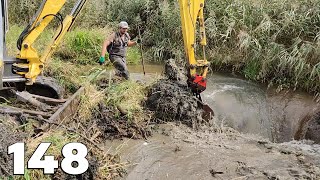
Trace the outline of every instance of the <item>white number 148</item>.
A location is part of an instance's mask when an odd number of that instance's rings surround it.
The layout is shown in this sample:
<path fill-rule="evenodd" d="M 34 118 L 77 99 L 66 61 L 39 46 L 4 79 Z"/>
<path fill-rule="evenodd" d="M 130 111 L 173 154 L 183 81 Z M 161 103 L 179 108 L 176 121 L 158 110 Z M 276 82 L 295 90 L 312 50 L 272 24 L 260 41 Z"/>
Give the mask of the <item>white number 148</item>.
<path fill-rule="evenodd" d="M 64 172 L 72 175 L 76 175 L 81 174 L 87 171 L 89 164 L 86 158 L 88 151 L 86 146 L 81 143 L 67 143 L 62 149 L 62 154 L 64 158 L 61 162 L 61 168 Z M 52 143 L 41 143 L 37 148 L 29 160 L 27 166 L 28 169 L 43 169 L 44 174 L 53 174 L 54 170 L 58 168 L 58 161 L 54 160 L 54 156 L 45 155 L 46 151 L 47 151 L 51 144 Z M 24 166 L 25 162 L 25 143 L 16 143 L 8 147 L 8 154 L 13 154 L 13 166 L 14 166 L 13 170 L 14 175 L 23 175 L 25 170 Z M 73 167 L 73 162 L 76 162 L 77 167 Z"/>

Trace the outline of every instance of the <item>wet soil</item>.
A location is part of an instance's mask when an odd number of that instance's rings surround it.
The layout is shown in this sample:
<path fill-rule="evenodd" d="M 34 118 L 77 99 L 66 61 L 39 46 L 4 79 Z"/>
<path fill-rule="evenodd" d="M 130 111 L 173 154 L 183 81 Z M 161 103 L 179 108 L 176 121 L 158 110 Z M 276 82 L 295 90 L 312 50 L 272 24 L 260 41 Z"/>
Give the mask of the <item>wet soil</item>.
<path fill-rule="evenodd" d="M 101 136 L 102 139 L 114 139 L 126 137 L 129 138 L 137 139 L 142 138 L 146 138 L 151 135 L 151 131 L 148 128 L 148 121 L 144 119 L 143 121 L 137 122 L 133 121 L 129 121 L 129 120 L 125 113 L 121 114 L 121 112 L 116 108 L 110 106 L 106 106 L 103 104 L 99 104 L 99 109 L 98 113 L 95 114 L 95 119 L 92 120 L 97 122 L 97 126 L 102 133 Z"/>
<path fill-rule="evenodd" d="M 190 89 L 187 84 L 187 79 L 185 69 L 181 66 L 177 65 L 173 59 L 170 59 L 165 62 L 165 66 L 164 70 L 165 74 L 165 78 L 159 80 L 150 87 L 145 105 L 148 109 L 154 112 L 154 117 L 155 122 L 159 123 L 170 122 L 180 122 L 190 127 L 197 128 L 200 124 L 204 122 L 202 118 L 203 111 L 202 106 L 200 100 L 193 95 Z"/>
<path fill-rule="evenodd" d="M 202 120 L 201 116 L 203 112 L 197 98 L 190 92 L 187 86 L 179 83 L 175 81 L 167 79 L 161 79 L 152 86 L 148 94 L 148 97 L 146 101 L 146 107 L 150 110 L 154 112 L 154 120 L 159 123 L 168 122 L 180 122 L 189 126 L 190 127 L 197 127 Z"/>
<path fill-rule="evenodd" d="M 314 113 L 311 117 L 309 121 L 306 126 L 307 126 L 307 129 L 305 135 L 305 139 L 310 139 L 319 144 L 320 144 L 320 135 L 319 137 L 320 131 L 320 109 L 319 112 Z"/>
<path fill-rule="evenodd" d="M 0 149 L 0 177 L 8 176 L 13 174 L 13 162 L 12 158 L 8 154 L 7 148 L 11 145 L 18 142 L 22 142 L 26 135 L 23 133 L 17 131 L 15 125 L 19 125 L 17 124 L 10 124 L 14 122 L 14 121 L 13 117 L 7 116 L 2 116 L 1 114 L 0 121 Z"/>
<path fill-rule="evenodd" d="M 226 127 L 212 128 L 205 128 L 200 131 L 195 131 L 183 125 L 168 124 L 158 126 L 158 132 L 156 133 L 146 141 L 125 139 L 121 141 L 109 141 L 105 143 L 109 151 L 111 149 L 122 155 L 122 159 L 131 162 L 127 176 L 123 179 L 228 179 L 280 179 L 320 179 L 320 146 L 311 143 L 303 142 L 295 142 L 279 144 L 275 144 L 267 140 L 250 135 L 244 135 Z"/>

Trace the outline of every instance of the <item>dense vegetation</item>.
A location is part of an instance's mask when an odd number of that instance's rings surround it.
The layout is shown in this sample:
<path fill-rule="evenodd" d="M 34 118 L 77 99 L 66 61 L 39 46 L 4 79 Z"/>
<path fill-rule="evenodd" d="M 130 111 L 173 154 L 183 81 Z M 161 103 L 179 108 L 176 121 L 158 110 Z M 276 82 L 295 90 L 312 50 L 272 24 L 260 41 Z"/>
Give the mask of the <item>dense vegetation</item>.
<path fill-rule="evenodd" d="M 320 92 L 320 64 L 319 60 L 320 30 L 320 2 L 316 0 L 273 0 L 269 1 L 255 0 L 227 0 L 223 1 L 207 0 L 205 12 L 208 42 L 207 56 L 212 63 L 215 70 L 232 71 L 241 74 L 250 79 L 271 84 L 277 84 L 279 88 L 301 88 L 310 92 Z M 127 20 L 131 26 L 130 31 L 134 39 L 137 34 L 137 28 L 139 24 L 143 37 L 143 44 L 146 49 L 149 59 L 161 60 L 173 57 L 178 59 L 183 58 L 183 48 L 178 9 L 178 0 L 125 0 L 121 1 L 113 0 L 94 0 L 87 3 L 86 9 L 82 12 L 81 19 L 75 26 L 82 29 L 72 33 L 67 42 L 62 48 L 64 52 L 57 52 L 62 58 L 72 57 L 81 63 L 86 65 L 86 58 L 92 60 L 98 58 L 101 44 L 106 30 L 112 28 L 121 20 Z M 40 0 L 34 1 L 11 0 L 10 20 L 16 24 L 25 25 L 35 11 Z M 63 13 L 68 12 L 72 5 L 73 0 L 63 9 Z"/>

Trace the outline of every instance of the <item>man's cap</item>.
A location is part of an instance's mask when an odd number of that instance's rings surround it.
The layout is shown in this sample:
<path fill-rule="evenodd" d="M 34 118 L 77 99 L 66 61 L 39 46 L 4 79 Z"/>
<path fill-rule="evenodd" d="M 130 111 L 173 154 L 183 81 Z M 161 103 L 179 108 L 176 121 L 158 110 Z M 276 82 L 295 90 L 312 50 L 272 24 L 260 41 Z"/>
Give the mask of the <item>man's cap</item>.
<path fill-rule="evenodd" d="M 119 24 L 120 29 L 121 28 L 125 28 L 128 29 L 129 27 L 127 22 L 123 21 L 122 20 Z"/>

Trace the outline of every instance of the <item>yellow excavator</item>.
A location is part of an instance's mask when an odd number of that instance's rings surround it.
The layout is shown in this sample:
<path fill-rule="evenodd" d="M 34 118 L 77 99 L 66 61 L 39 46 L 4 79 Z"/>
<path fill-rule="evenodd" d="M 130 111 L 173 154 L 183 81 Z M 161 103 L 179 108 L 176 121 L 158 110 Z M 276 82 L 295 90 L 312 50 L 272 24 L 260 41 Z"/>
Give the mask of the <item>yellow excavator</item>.
<path fill-rule="evenodd" d="M 206 61 L 205 46 L 207 45 L 205 32 L 204 17 L 204 0 L 179 0 L 181 22 L 183 35 L 184 45 L 186 56 L 188 63 L 188 84 L 194 94 L 201 100 L 200 93 L 206 89 L 206 81 L 207 83 L 206 77 L 208 70 L 209 64 L 207 60 Z M 199 43 L 202 51 L 202 59 L 196 59 L 196 50 Z M 196 34 L 199 34 L 199 38 L 198 40 Z M 197 32 L 197 27 L 199 27 L 199 32 Z"/>
<path fill-rule="evenodd" d="M 15 57 L 8 57 L 6 49 L 6 33 L 8 30 L 8 4 L 7 0 L 1 0 L 0 10 L 2 15 L 0 19 L 1 26 L 0 27 L 0 73 L 0 90 L 13 87 L 16 88 L 30 91 L 35 94 L 55 98 L 60 98 L 61 94 L 61 90 L 52 78 L 41 76 L 45 63 L 52 54 L 66 33 L 70 29 L 86 2 L 86 0 L 78 0 L 69 14 L 63 18 L 59 12 L 66 2 L 66 0 L 43 0 L 38 10 L 35 15 L 19 36 L 17 42 L 17 47 L 20 53 Z M 48 25 L 53 19 L 57 19 L 59 21 L 60 25 L 55 34 L 51 42 L 48 42 L 47 48 L 40 57 L 33 45 L 34 43 Z"/>
<path fill-rule="evenodd" d="M 200 105 L 202 106 L 203 112 L 202 117 L 206 120 L 210 120 L 214 113 L 212 109 L 206 104 L 202 102 L 200 93 L 204 91 L 206 88 L 207 81 L 206 77 L 208 72 L 209 67 L 209 63 L 206 58 L 205 48 L 207 44 L 206 39 L 204 19 L 204 0 L 179 0 L 180 12 L 181 21 L 185 52 L 188 64 L 188 78 L 187 83 L 194 95 L 201 101 Z M 196 50 L 201 48 L 202 59 L 196 59 Z M 200 45 L 200 48 L 197 48 L 198 44 Z M 199 35 L 199 37 L 196 36 Z"/>
<path fill-rule="evenodd" d="M 86 0 L 78 0 L 75 4 L 70 14 L 63 18 L 59 12 L 66 2 L 66 0 L 43 0 L 36 14 L 20 35 L 17 41 L 17 47 L 20 53 L 15 57 L 8 57 L 6 51 L 6 40 L 5 35 L 8 29 L 8 5 L 7 0 L 1 0 L 0 10 L 2 15 L 0 19 L 1 26 L 0 27 L 0 51 L 0 90 L 13 87 L 18 89 L 27 90 L 34 94 L 55 98 L 60 98 L 60 89 L 50 77 L 46 77 L 40 76 L 48 59 L 52 54 L 66 33 L 70 29 L 86 2 Z M 200 93 L 206 89 L 206 77 L 209 65 L 206 59 L 205 52 L 206 41 L 204 21 L 204 0 L 179 0 L 180 13 L 185 52 L 188 64 L 188 84 L 194 94 L 201 100 Z M 59 27 L 51 42 L 48 42 L 47 48 L 40 57 L 33 45 L 33 44 L 39 36 L 53 19 L 57 19 L 60 23 Z M 202 59 L 196 59 L 197 41 L 202 47 Z M 208 109 L 212 111 L 208 106 L 203 107 Z M 201 37 L 197 39 L 197 34 Z"/>

